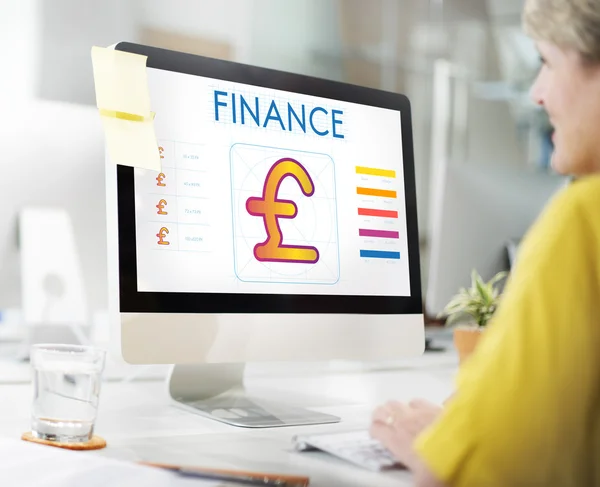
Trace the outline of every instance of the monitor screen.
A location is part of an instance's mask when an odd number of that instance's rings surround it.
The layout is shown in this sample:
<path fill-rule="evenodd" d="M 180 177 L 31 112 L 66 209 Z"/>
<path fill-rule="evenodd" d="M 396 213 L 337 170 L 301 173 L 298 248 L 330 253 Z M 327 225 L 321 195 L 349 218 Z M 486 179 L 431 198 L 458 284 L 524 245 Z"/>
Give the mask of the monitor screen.
<path fill-rule="evenodd" d="M 373 296 L 411 296 L 401 118 L 398 110 L 164 70 L 148 68 L 148 79 L 162 164 L 161 174 L 136 168 L 134 174 L 137 292 Z"/>

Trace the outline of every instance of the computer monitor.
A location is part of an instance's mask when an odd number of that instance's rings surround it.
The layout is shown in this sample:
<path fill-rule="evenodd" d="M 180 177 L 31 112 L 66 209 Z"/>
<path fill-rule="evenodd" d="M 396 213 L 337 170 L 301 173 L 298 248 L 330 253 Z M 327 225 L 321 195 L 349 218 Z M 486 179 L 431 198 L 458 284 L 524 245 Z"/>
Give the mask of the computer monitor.
<path fill-rule="evenodd" d="M 448 302 L 461 288 L 470 286 L 471 272 L 475 268 L 486 281 L 498 272 L 510 270 L 512 260 L 518 258 L 518 244 L 548 202 L 568 180 L 551 172 L 514 167 L 502 167 L 471 164 L 446 164 L 439 173 L 439 183 L 432 192 L 432 227 L 430 240 L 429 273 L 425 303 L 428 314 L 434 316 L 442 312 Z"/>
<path fill-rule="evenodd" d="M 375 360 L 420 355 L 425 347 L 420 283 L 418 237 L 410 106 L 406 96 L 361 87 L 122 42 L 115 49 L 147 56 L 148 83 L 162 165 L 161 173 L 112 164 L 107 155 L 110 314 L 118 328 L 123 359 L 134 364 L 175 364 L 169 383 L 170 396 L 179 403 L 219 420 L 244 426 L 268 426 L 336 421 L 328 416 L 264 408 L 264 402 L 241 400 L 243 363 L 260 361 Z"/>
<path fill-rule="evenodd" d="M 6 115 L 0 124 L 2 132 L 2 211 L 0 218 L 0 309 L 21 309 L 26 298 L 21 291 L 21 251 L 25 242 L 19 241 L 19 215 L 24 208 L 60 209 L 67 213 L 71 222 L 77 254 L 75 258 L 80 265 L 87 311 L 90 321 L 93 314 L 107 312 L 105 187 L 104 182 L 104 137 L 96 107 L 41 100 L 11 100 L 2 105 Z M 61 232 L 57 229 L 53 235 L 46 235 L 55 244 L 61 241 Z M 17 330 L 13 330 L 18 337 L 22 334 Z M 28 306 L 36 306 L 35 301 Z"/>

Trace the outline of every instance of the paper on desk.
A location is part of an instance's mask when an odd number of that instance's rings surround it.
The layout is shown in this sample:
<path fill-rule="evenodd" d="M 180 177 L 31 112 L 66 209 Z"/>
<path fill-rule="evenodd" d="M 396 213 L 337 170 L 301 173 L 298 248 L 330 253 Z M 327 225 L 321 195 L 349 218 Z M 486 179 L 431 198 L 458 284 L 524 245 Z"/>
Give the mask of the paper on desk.
<path fill-rule="evenodd" d="M 143 168 L 157 171 L 161 171 L 161 162 L 154 127 L 154 115 L 151 110 L 146 68 L 147 57 L 140 55 L 94 46 L 91 51 L 97 104 L 103 124 L 110 160 L 116 164 Z"/>
<path fill-rule="evenodd" d="M 216 487 L 224 485 L 217 482 L 186 478 L 161 469 L 143 466 L 128 462 L 105 458 L 96 452 L 76 452 L 10 439 L 0 439 L 0 486 L 5 487 L 127 487 L 135 486 L 154 487 Z"/>

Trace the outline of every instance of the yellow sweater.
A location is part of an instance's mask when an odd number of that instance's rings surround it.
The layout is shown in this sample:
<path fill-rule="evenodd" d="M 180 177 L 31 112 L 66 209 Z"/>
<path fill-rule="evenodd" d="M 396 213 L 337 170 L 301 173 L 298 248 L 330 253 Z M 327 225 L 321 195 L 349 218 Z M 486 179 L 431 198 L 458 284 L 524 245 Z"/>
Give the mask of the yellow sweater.
<path fill-rule="evenodd" d="M 523 242 L 516 267 L 509 280 L 501 303 L 478 348 L 459 373 L 456 393 L 439 420 L 418 438 L 415 447 L 422 459 L 439 479 L 452 487 L 600 487 L 600 176 L 592 176 L 572 184 L 552 200 Z"/>

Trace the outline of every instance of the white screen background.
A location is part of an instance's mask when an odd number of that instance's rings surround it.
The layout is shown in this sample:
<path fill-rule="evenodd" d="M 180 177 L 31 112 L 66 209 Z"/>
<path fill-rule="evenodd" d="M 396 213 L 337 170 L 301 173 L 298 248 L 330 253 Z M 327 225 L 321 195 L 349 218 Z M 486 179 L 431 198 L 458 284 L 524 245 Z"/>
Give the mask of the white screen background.
<path fill-rule="evenodd" d="M 153 69 L 147 69 L 157 137 L 163 155 L 162 186 L 158 186 L 157 173 L 135 168 L 136 231 L 138 290 L 142 292 L 249 293 L 410 296 L 409 269 L 400 114 L 396 111 Z M 294 158 L 305 167 L 314 183 L 314 196 L 304 196 L 297 181 L 290 177 L 283 179 L 277 198 L 293 200 L 299 209 L 294 219 L 279 219 L 285 245 L 315 246 L 320 253 L 317 263 L 260 262 L 253 257 L 253 247 L 267 238 L 262 218 L 249 214 L 245 207 L 248 197 L 261 197 L 265 177 L 273 162 L 285 157 Z M 236 124 L 232 123 L 231 97 L 219 97 L 230 106 L 219 108 L 219 121 L 215 121 L 214 90 L 243 95 L 253 108 L 255 95 L 261 100 L 260 111 L 262 123 L 271 100 L 275 101 L 287 126 L 287 102 L 296 108 L 305 103 L 307 112 L 307 133 L 283 131 L 276 120 L 260 128 L 247 115 L 245 126 L 240 123 L 238 104 Z M 321 137 L 310 131 L 308 120 L 310 109 L 317 105 L 328 110 L 343 110 L 336 131 L 345 138 Z M 397 212 L 397 219 L 360 215 L 357 208 L 378 209 Z M 356 194 L 358 186 L 396 192 L 395 198 Z M 395 178 L 357 173 L 357 166 L 395 171 Z M 361 257 L 361 249 L 399 253 L 399 258 Z M 393 238 L 359 236 L 359 229 L 392 232 Z M 314 120 L 320 130 L 331 129 L 322 112 Z M 163 244 L 158 243 L 161 232 Z"/>

